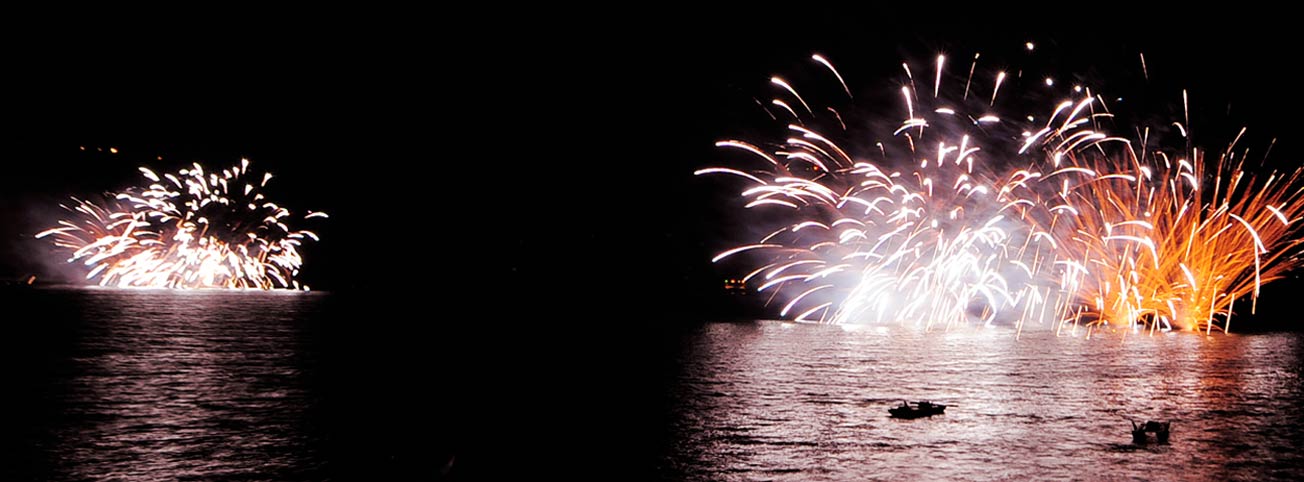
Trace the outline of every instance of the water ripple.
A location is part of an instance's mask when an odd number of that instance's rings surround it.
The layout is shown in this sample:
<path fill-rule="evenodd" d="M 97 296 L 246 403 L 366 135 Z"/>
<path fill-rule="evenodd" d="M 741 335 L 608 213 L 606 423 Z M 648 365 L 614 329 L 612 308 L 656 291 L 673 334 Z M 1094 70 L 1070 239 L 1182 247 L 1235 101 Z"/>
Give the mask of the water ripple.
<path fill-rule="evenodd" d="M 1204 336 L 1180 334 L 1118 338 L 1056 337 L 1050 333 L 1024 332 L 1019 340 L 1001 329 L 926 334 L 903 330 L 857 330 L 760 322 L 739 324 L 708 324 L 683 336 L 678 353 L 678 374 L 670 384 L 672 442 L 663 455 L 663 477 L 692 480 L 972 480 L 1040 478 L 1062 480 L 1297 480 L 1304 476 L 1304 452 L 1297 441 L 1304 437 L 1304 412 L 1299 411 L 1302 336 L 1295 334 Z M 930 399 L 952 405 L 943 416 L 917 420 L 889 419 L 886 408 L 903 400 Z M 1129 420 L 1173 420 L 1171 445 L 1132 445 Z"/>

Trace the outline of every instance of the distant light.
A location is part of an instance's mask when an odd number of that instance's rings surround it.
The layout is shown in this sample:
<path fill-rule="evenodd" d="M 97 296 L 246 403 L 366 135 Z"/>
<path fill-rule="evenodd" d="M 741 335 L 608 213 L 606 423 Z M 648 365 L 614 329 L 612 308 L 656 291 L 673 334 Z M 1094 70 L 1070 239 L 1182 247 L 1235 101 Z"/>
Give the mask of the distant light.
<path fill-rule="evenodd" d="M 1054 85 L 1054 81 L 1052 78 L 1048 77 L 1045 80 L 1045 84 L 1048 86 L 1052 86 Z"/>
<path fill-rule="evenodd" d="M 161 160 L 164 158 L 161 156 L 157 156 L 157 160 Z"/>
<path fill-rule="evenodd" d="M 79 150 L 85 151 L 86 150 L 85 146 L 79 146 Z"/>
<path fill-rule="evenodd" d="M 1082 87 L 1079 85 L 1075 85 L 1074 87 L 1074 91 L 1079 93 L 1082 92 Z"/>
<path fill-rule="evenodd" d="M 854 323 L 842 323 L 838 325 L 844 332 L 857 332 L 866 330 L 870 327 L 866 324 Z"/>
<path fill-rule="evenodd" d="M 1025 43 L 1026 49 L 1030 51 L 1034 50 L 1035 46 L 1033 42 L 1030 41 Z"/>
<path fill-rule="evenodd" d="M 118 154 L 118 149 L 115 147 L 110 147 L 109 149 L 110 153 L 116 154 L 117 152 Z"/>

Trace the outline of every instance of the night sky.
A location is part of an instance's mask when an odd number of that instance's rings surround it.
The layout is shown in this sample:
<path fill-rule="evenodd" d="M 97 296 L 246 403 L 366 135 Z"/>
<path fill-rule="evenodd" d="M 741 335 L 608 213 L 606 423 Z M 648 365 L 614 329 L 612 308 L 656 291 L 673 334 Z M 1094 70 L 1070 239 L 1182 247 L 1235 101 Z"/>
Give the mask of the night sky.
<path fill-rule="evenodd" d="M 710 295 L 721 276 L 708 262 L 711 255 L 736 242 L 735 207 L 723 206 L 733 192 L 691 174 L 694 169 L 727 162 L 712 143 L 727 136 L 748 136 L 760 122 L 752 100 L 772 95 L 769 76 L 809 73 L 809 54 L 824 53 L 861 92 L 900 81 L 900 62 L 954 52 L 953 67 L 977 49 L 995 64 L 1020 59 L 1024 41 L 1038 44 L 1036 66 L 1062 78 L 1075 74 L 1109 86 L 1140 80 L 1138 51 L 1147 54 L 1150 92 L 1157 119 L 1180 114 L 1180 89 L 1190 90 L 1196 141 L 1218 149 L 1243 125 L 1251 129 L 1242 144 L 1260 148 L 1278 137 L 1270 162 L 1287 166 L 1304 151 L 1290 139 L 1299 107 L 1286 32 L 1260 23 L 1222 25 L 1224 35 L 1190 35 L 1199 28 L 1081 29 L 1057 33 L 978 22 L 922 30 L 893 20 L 904 13 L 804 16 L 791 30 L 769 26 L 766 13 L 705 14 L 684 19 L 668 13 L 650 13 L 646 24 L 573 29 L 505 24 L 499 29 L 522 34 L 498 45 L 458 44 L 442 32 L 366 15 L 346 22 L 342 11 L 317 24 L 249 20 L 232 29 L 198 21 L 146 28 L 91 26 L 75 34 L 78 41 L 46 51 L 18 51 L 9 75 L 16 86 L 4 108 L 10 129 L 0 196 L 3 212 L 0 276 L 9 279 L 47 271 L 29 235 L 49 225 L 62 199 L 123 188 L 138 181 L 137 165 L 171 172 L 197 160 L 213 168 L 250 158 L 254 168 L 276 174 L 268 194 L 297 212 L 322 209 L 333 216 L 318 229 L 325 240 L 305 248 L 304 282 L 335 291 L 426 284 L 438 277 L 462 285 L 498 282 L 531 293 L 538 278 L 565 277 L 550 287 L 595 285 L 619 294 L 656 299 L 654 313 L 692 312 L 699 297 Z M 598 40 L 614 49 L 594 49 Z"/>
<path fill-rule="evenodd" d="M 48 32 L 72 41 L 13 51 L 4 68 L 8 87 L 0 113 L 7 121 L 0 198 L 0 280 L 42 272 L 30 236 L 50 223 L 61 199 L 124 187 L 138 180 L 137 165 L 171 172 L 197 160 L 213 167 L 249 158 L 256 170 L 276 173 L 268 191 L 293 211 L 322 210 L 332 216 L 319 230 L 323 242 L 306 246 L 303 281 L 352 298 L 359 317 L 401 316 L 406 331 L 365 340 L 393 344 L 408 372 L 435 387 L 431 406 L 474 414 L 421 417 L 439 442 L 480 450 L 529 451 L 559 426 L 593 428 L 594 437 L 579 446 L 605 446 L 615 459 L 642 462 L 658 442 L 654 379 L 664 363 L 647 328 L 694 322 L 718 315 L 719 274 L 709 258 L 732 243 L 733 212 L 719 205 L 732 191 L 691 172 L 723 161 L 713 141 L 742 133 L 763 114 L 747 109 L 753 97 L 770 96 L 769 75 L 808 71 L 811 52 L 828 55 L 853 87 L 898 79 L 903 58 L 922 63 L 941 52 L 1011 54 L 1032 40 L 1053 71 L 1110 79 L 1119 71 L 1138 79 L 1138 52 L 1145 52 L 1153 93 L 1190 91 L 1197 142 L 1218 150 L 1245 124 L 1254 147 L 1278 137 L 1270 162 L 1294 167 L 1304 155 L 1296 118 L 1301 110 L 1294 31 L 1262 23 L 1231 20 L 1159 23 L 1111 17 L 1058 25 L 1012 21 L 931 26 L 911 12 L 815 15 L 779 12 L 729 13 L 640 12 L 625 20 L 591 23 L 480 19 L 479 34 L 455 35 L 447 27 L 457 18 L 419 19 L 347 12 L 219 24 L 195 19 L 160 25 L 94 25 Z M 642 431 L 615 435 L 599 427 L 607 416 L 645 420 Z M 1268 290 L 1260 308 L 1279 313 L 1296 285 L 1288 282 Z M 600 388 L 580 381 L 592 371 L 625 373 Z M 416 388 L 390 394 L 424 398 Z M 1290 321 L 1261 315 L 1265 325 Z"/>

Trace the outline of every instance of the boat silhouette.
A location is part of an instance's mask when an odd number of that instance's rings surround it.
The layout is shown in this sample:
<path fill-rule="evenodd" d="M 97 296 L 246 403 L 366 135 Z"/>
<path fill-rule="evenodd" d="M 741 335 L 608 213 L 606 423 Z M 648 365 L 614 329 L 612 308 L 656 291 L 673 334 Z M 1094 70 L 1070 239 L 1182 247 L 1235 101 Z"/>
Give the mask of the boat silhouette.
<path fill-rule="evenodd" d="M 921 401 L 913 404 L 903 401 L 900 405 L 889 409 L 890 415 L 895 418 L 912 419 L 942 414 L 947 406 L 942 404 L 937 404 L 927 401 Z"/>

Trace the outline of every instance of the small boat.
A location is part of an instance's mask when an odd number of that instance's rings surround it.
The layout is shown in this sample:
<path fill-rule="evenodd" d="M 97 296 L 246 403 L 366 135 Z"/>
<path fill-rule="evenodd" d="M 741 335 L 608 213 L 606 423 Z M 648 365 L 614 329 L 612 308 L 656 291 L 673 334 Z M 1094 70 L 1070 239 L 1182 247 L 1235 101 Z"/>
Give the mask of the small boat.
<path fill-rule="evenodd" d="M 1132 432 L 1133 442 L 1137 444 L 1145 444 L 1148 440 L 1147 433 L 1154 433 L 1157 443 L 1164 444 L 1168 444 L 1171 422 L 1165 422 L 1147 421 L 1146 423 L 1139 425 L 1134 421 L 1130 421 L 1133 427 Z"/>
<path fill-rule="evenodd" d="M 911 404 L 903 401 L 900 406 L 889 409 L 891 416 L 896 418 L 911 419 L 924 417 L 941 414 L 945 411 L 946 405 L 932 403 L 928 401 L 922 401 Z"/>

